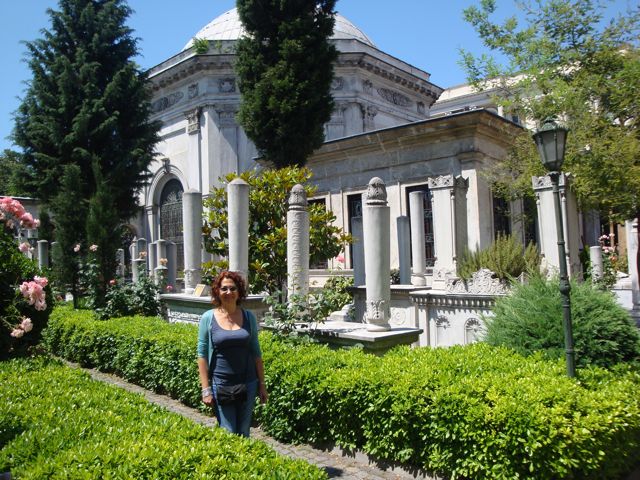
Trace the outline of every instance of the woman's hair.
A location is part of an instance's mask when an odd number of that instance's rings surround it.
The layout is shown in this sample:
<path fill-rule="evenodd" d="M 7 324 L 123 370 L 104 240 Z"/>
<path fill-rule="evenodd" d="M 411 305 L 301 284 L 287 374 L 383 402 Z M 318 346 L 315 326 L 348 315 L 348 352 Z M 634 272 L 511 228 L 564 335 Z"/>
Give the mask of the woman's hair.
<path fill-rule="evenodd" d="M 238 289 L 238 293 L 237 304 L 240 304 L 242 300 L 246 298 L 246 285 L 244 279 L 239 273 L 231 271 L 222 271 L 214 280 L 211 286 L 211 293 L 212 303 L 217 306 L 221 305 L 220 296 L 220 288 L 221 284 L 224 279 L 231 279 L 235 284 Z"/>

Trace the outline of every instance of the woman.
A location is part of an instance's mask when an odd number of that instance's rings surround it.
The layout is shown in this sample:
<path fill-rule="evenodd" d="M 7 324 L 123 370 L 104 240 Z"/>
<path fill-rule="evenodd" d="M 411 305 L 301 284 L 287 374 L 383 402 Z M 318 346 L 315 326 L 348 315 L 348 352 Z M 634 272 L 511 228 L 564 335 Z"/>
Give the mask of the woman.
<path fill-rule="evenodd" d="M 222 271 L 212 284 L 212 302 L 215 308 L 204 313 L 199 323 L 198 354 L 198 366 L 202 392 L 202 399 L 205 404 L 213 407 L 220 426 L 233 433 L 248 437 L 257 392 L 262 403 L 266 403 L 268 396 L 264 381 L 264 370 L 258 338 L 257 318 L 252 313 L 239 307 L 240 302 L 246 297 L 246 289 L 244 279 L 236 272 Z"/>

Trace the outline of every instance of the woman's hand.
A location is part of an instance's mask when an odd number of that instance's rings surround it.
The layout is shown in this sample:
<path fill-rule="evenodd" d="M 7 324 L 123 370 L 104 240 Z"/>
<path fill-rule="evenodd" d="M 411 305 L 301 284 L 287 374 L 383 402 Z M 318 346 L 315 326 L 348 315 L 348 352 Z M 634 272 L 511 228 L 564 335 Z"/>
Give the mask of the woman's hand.
<path fill-rule="evenodd" d="M 215 401 L 213 396 L 213 392 L 211 387 L 207 387 L 209 388 L 204 388 L 202 391 L 202 400 L 204 404 L 211 407 L 214 405 Z"/>
<path fill-rule="evenodd" d="M 269 396 L 265 386 L 264 383 L 260 382 L 259 385 L 259 394 L 260 402 L 261 404 L 265 404 L 268 400 L 268 396 Z"/>

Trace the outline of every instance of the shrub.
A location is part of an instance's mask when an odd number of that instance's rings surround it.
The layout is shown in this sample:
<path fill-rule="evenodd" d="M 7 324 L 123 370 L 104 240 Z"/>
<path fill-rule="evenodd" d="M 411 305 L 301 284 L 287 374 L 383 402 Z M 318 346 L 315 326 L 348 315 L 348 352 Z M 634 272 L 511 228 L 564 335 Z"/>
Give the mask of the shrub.
<path fill-rule="evenodd" d="M 138 478 L 181 479 L 244 478 L 325 479 L 326 474 L 314 466 L 281 456 L 265 444 L 232 435 L 219 428 L 213 429 L 198 425 L 183 417 L 148 403 L 143 397 L 91 380 L 86 374 L 43 358 L 0 363 L 0 401 L 3 407 L 0 417 L 0 471 L 10 471 L 17 478 Z"/>
<path fill-rule="evenodd" d="M 153 279 L 147 274 L 141 273 L 136 283 L 128 284 L 122 281 L 118 282 L 114 280 L 108 288 L 106 296 L 106 306 L 102 309 L 96 309 L 97 316 L 103 319 L 134 315 L 151 316 L 156 316 L 161 314 L 161 303 L 159 299 L 160 287 L 154 283 Z"/>
<path fill-rule="evenodd" d="M 257 409 L 257 418 L 269 434 L 283 441 L 333 443 L 351 449 L 359 449 L 381 460 L 399 462 L 451 478 L 497 479 L 616 478 L 629 471 L 640 456 L 640 373 L 619 366 L 614 373 L 593 366 L 581 371 L 579 382 L 566 376 L 563 362 L 545 360 L 539 353 L 525 358 L 509 349 L 480 344 L 444 349 L 397 348 L 380 358 L 357 350 L 332 350 L 322 345 L 285 342 L 265 331 L 260 336 L 270 401 Z M 168 324 L 157 319 L 129 318 L 104 321 L 92 320 L 90 313 L 57 308 L 52 315 L 46 337 L 50 349 L 58 354 L 112 372 L 158 391 L 165 391 L 191 405 L 200 404 L 200 391 L 195 356 L 197 329 L 194 325 Z"/>
<path fill-rule="evenodd" d="M 498 235 L 494 243 L 486 249 L 473 252 L 465 251 L 458 262 L 458 275 L 465 280 L 471 279 L 472 274 L 483 268 L 488 269 L 495 273 L 498 278 L 505 280 L 517 278 L 523 273 L 531 274 L 539 271 L 540 258 L 535 245 L 531 243 L 525 248 L 512 236 Z"/>
<path fill-rule="evenodd" d="M 526 285 L 516 285 L 511 295 L 497 299 L 494 311 L 495 316 L 485 319 L 487 330 L 485 340 L 492 345 L 506 345 L 523 354 L 530 354 L 539 350 L 548 358 L 564 358 L 564 340 L 561 301 L 557 280 L 548 280 L 534 275 Z M 618 304 L 611 293 L 602 291 L 588 283 L 573 283 L 571 293 L 571 308 L 576 360 L 576 365 L 582 367 L 592 364 L 608 368 L 617 363 L 634 361 L 640 359 L 640 335 L 629 314 Z"/>

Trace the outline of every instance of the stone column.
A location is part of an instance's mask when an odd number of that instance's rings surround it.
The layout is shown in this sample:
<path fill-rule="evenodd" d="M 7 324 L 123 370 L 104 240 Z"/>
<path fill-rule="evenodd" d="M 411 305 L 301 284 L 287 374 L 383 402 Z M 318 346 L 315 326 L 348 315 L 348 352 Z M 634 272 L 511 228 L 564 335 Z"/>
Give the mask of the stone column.
<path fill-rule="evenodd" d="M 166 241 L 166 257 L 168 261 L 167 264 L 168 271 L 167 272 L 167 285 L 172 287 L 173 294 L 177 292 L 176 278 L 177 276 L 177 248 L 174 242 Z"/>
<path fill-rule="evenodd" d="M 387 201 L 387 196 L 385 184 L 380 178 L 375 177 L 369 181 L 365 204 L 363 208 L 363 220 L 366 282 L 366 307 L 365 320 L 368 331 L 385 331 L 390 330 L 389 320 L 390 316 L 390 211 Z"/>
<path fill-rule="evenodd" d="M 408 216 L 399 216 L 396 220 L 397 224 L 398 246 L 399 270 L 400 284 L 405 285 L 411 284 L 411 261 L 410 238 L 410 221 Z"/>
<path fill-rule="evenodd" d="M 132 282 L 137 282 L 138 276 L 138 263 L 136 263 L 136 259 L 138 258 L 137 237 L 134 237 L 129 247 L 130 254 Z"/>
<path fill-rule="evenodd" d="M 425 270 L 426 266 L 425 249 L 424 201 L 425 192 L 419 191 L 409 193 L 411 230 L 411 243 L 412 263 L 411 284 L 417 286 L 426 286 Z"/>
<path fill-rule="evenodd" d="M 297 294 L 305 296 L 308 292 L 309 274 L 309 233 L 310 229 L 309 216 L 307 209 L 307 202 L 306 193 L 302 185 L 298 184 L 291 189 L 289 197 L 289 206 L 287 215 L 287 288 L 289 297 L 293 294 Z"/>
<path fill-rule="evenodd" d="M 167 279 L 167 267 L 168 261 L 167 257 L 166 240 L 160 239 L 155 242 L 155 246 L 156 254 L 155 252 L 156 260 L 154 270 L 154 277 L 157 284 L 161 283 L 162 279 Z"/>
<path fill-rule="evenodd" d="M 121 248 L 116 250 L 116 275 L 118 279 L 123 279 L 125 275 L 125 250 Z"/>
<path fill-rule="evenodd" d="M 354 275 L 354 286 L 360 286 L 365 285 L 365 265 L 364 248 L 363 225 L 362 217 L 352 217 L 352 235 L 354 239 L 352 246 L 352 252 L 353 256 L 352 260 L 352 264 Z"/>
<path fill-rule="evenodd" d="M 159 256 L 157 250 L 157 242 L 159 241 L 155 241 L 148 244 L 147 252 L 147 256 L 149 268 L 150 276 L 155 277 L 155 271 L 158 265 Z"/>
<path fill-rule="evenodd" d="M 633 305 L 631 315 L 636 320 L 636 324 L 640 327 L 640 284 L 637 265 L 638 245 L 638 218 L 626 221 L 625 224 L 627 248 L 628 268 L 631 281 L 632 297 L 632 301 Z"/>
<path fill-rule="evenodd" d="M 603 277 L 603 269 L 602 248 L 599 246 L 591 246 L 589 248 L 591 268 L 591 277 L 593 282 L 595 282 Z"/>
<path fill-rule="evenodd" d="M 553 272 L 559 272 L 557 236 L 554 203 L 551 181 L 548 175 L 540 177 L 533 177 L 532 181 L 537 201 L 540 242 L 540 252 L 543 258 L 543 266 Z M 559 177 L 559 185 L 564 236 L 566 245 L 566 253 L 567 271 L 570 278 L 582 278 L 582 269 L 579 257 L 580 241 L 580 235 L 577 202 L 574 194 L 570 189 L 571 177 L 562 173 Z"/>
<path fill-rule="evenodd" d="M 184 265 L 185 293 L 192 294 L 196 286 L 201 280 L 201 270 L 200 266 L 202 226 L 202 194 L 198 191 L 191 189 L 183 192 L 183 227 L 184 249 Z"/>
<path fill-rule="evenodd" d="M 228 213 L 229 259 L 229 270 L 239 272 L 248 281 L 248 248 L 249 226 L 249 184 L 240 178 L 236 178 L 228 184 Z"/>
<path fill-rule="evenodd" d="M 38 264 L 40 269 L 47 268 L 49 267 L 49 245 L 47 240 L 38 240 L 37 245 L 38 260 Z"/>
<path fill-rule="evenodd" d="M 141 260 L 138 264 L 138 274 L 148 273 L 148 265 L 147 242 L 145 238 L 138 238 L 136 241 L 136 246 L 138 255 L 135 257 Z"/>
<path fill-rule="evenodd" d="M 466 197 L 467 182 L 461 176 L 445 175 L 429 179 L 429 188 L 431 192 L 434 218 L 434 243 L 436 259 L 433 271 L 433 289 L 443 290 L 448 278 L 457 276 L 457 260 L 467 246 L 467 238 Z"/>

